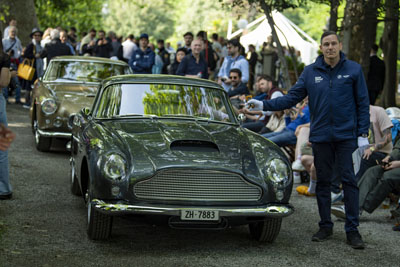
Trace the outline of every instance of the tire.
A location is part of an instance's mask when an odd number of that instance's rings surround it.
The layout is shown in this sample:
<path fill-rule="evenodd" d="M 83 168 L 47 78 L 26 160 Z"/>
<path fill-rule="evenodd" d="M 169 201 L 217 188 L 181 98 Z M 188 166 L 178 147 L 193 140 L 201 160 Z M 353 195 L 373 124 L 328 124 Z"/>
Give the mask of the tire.
<path fill-rule="evenodd" d="M 52 139 L 48 137 L 45 137 L 41 136 L 38 130 L 38 124 L 36 118 L 33 123 L 34 133 L 36 149 L 42 152 L 47 152 L 50 150 Z"/>
<path fill-rule="evenodd" d="M 90 197 L 88 197 L 87 206 L 88 213 L 87 224 L 87 234 L 90 239 L 95 240 L 104 240 L 108 239 L 111 235 L 113 218 L 112 216 L 107 215 L 95 210 L 91 201 Z M 90 196 L 90 193 L 87 194 Z"/>
<path fill-rule="evenodd" d="M 71 167 L 70 176 L 71 180 L 70 189 L 72 194 L 76 196 L 82 196 L 82 193 L 80 189 L 79 184 L 77 180 L 74 163 L 72 161 L 71 163 Z"/>
<path fill-rule="evenodd" d="M 265 242 L 272 243 L 277 237 L 280 231 L 282 220 L 282 218 L 268 218 L 263 221 L 249 224 L 249 229 L 251 236 L 255 239 L 260 242 Z"/>

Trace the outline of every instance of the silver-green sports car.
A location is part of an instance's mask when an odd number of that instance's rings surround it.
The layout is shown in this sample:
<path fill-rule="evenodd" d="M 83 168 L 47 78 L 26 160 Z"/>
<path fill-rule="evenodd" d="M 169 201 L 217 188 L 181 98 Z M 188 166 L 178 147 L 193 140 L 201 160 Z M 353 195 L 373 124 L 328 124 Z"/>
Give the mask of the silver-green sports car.
<path fill-rule="evenodd" d="M 163 222 L 174 228 L 192 228 L 223 229 L 229 226 L 248 225 L 252 236 L 260 241 L 273 242 L 280 231 L 282 218 L 293 213 L 294 209 L 289 203 L 293 182 L 289 161 L 277 146 L 261 136 L 241 127 L 225 91 L 217 84 L 208 80 L 162 75 L 123 75 L 104 80 L 97 93 L 92 107 L 83 109 L 74 116 L 72 124 L 71 167 L 71 191 L 76 195 L 83 195 L 88 210 L 87 232 L 90 239 L 105 239 L 111 236 L 113 216 L 127 214 L 146 218 L 151 221 Z"/>

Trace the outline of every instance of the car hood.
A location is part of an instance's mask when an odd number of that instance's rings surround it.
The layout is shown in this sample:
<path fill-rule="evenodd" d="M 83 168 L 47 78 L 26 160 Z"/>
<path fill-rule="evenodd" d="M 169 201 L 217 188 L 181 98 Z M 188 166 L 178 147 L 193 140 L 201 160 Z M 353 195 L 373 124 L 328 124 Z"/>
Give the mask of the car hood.
<path fill-rule="evenodd" d="M 119 149 L 126 155 L 130 155 L 133 164 L 150 164 L 153 171 L 172 166 L 181 167 L 209 167 L 217 169 L 227 169 L 245 173 L 250 171 L 250 166 L 255 166 L 255 160 L 248 139 L 244 133 L 243 129 L 236 125 L 190 120 L 156 119 L 152 120 L 148 120 L 120 121 L 122 122 L 111 121 L 103 123 L 105 130 L 109 132 L 110 136 L 117 137 L 120 141 Z"/>
<path fill-rule="evenodd" d="M 83 83 L 70 83 L 66 84 L 58 83 L 49 83 L 44 85 L 51 93 L 55 98 L 60 109 L 62 109 L 61 112 L 65 111 L 70 114 L 78 112 L 80 110 L 84 107 L 91 107 L 98 88 L 98 84 L 92 83 L 87 84 Z"/>

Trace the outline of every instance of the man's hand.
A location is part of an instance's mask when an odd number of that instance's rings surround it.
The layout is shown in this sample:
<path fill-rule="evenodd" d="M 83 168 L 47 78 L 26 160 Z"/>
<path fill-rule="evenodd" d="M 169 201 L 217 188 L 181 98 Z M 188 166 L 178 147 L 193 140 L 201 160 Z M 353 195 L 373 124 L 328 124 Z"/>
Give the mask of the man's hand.
<path fill-rule="evenodd" d="M 363 159 L 364 159 L 368 160 L 371 155 L 372 155 L 373 151 L 372 152 L 370 148 L 368 148 L 364 150 Z"/>
<path fill-rule="evenodd" d="M 254 110 L 263 110 L 263 102 L 258 100 L 252 99 L 248 101 L 246 105 L 247 108 L 252 108 Z"/>
<path fill-rule="evenodd" d="M 9 129 L 4 126 L 5 125 L 0 124 L 0 150 L 5 151 L 8 149 L 15 138 L 16 135 Z"/>
<path fill-rule="evenodd" d="M 369 142 L 367 137 L 364 137 L 360 136 L 357 138 L 358 146 L 359 147 L 361 147 L 369 145 Z"/>
<path fill-rule="evenodd" d="M 390 157 L 390 155 L 386 156 L 383 160 L 382 158 L 382 162 L 389 163 Z"/>
<path fill-rule="evenodd" d="M 393 162 L 389 162 L 388 165 L 387 164 L 384 168 L 385 170 L 389 170 L 393 169 L 398 168 L 400 167 L 400 161 L 391 161 Z"/>

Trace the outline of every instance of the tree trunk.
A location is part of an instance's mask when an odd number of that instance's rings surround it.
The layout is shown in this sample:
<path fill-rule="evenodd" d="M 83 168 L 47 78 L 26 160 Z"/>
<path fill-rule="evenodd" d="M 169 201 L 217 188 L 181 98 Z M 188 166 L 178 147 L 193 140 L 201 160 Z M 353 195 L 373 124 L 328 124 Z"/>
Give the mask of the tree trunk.
<path fill-rule="evenodd" d="M 290 83 L 289 75 L 288 66 L 284 55 L 282 46 L 279 40 L 277 33 L 275 29 L 275 24 L 271 14 L 271 10 L 272 11 L 268 5 L 266 5 L 265 0 L 260 0 L 260 2 L 262 9 L 263 9 L 271 29 L 272 36 L 274 41 L 277 45 L 278 53 L 279 58 L 283 68 L 283 76 L 284 82 L 285 84 L 284 89 L 289 90 L 291 86 L 291 81 Z"/>
<path fill-rule="evenodd" d="M 357 62 L 362 66 L 364 76 L 367 77 L 369 66 L 370 50 L 372 45 L 375 41 L 377 25 L 377 10 L 381 0 L 367 0 L 363 1 L 355 0 L 348 0 L 346 6 L 345 13 L 345 17 L 343 21 L 343 51 L 347 56 L 348 58 Z"/>
<path fill-rule="evenodd" d="M 385 5 L 386 11 L 384 32 L 382 38 L 383 49 L 385 66 L 385 81 L 384 88 L 382 96 L 382 106 L 386 108 L 389 107 L 396 106 L 396 99 L 397 81 L 396 77 L 397 71 L 397 54 L 398 36 L 399 4 L 399 0 L 386 0 Z"/>
<path fill-rule="evenodd" d="M 17 21 L 17 36 L 21 41 L 23 46 L 26 46 L 31 40 L 29 36 L 31 32 L 34 27 L 38 27 L 38 23 L 35 9 L 34 0 L 1 0 L 2 4 L 9 7 L 9 14 L 6 18 L 7 24 L 10 18 L 15 18 Z M 2 32 L 5 31 L 3 27 Z"/>
<path fill-rule="evenodd" d="M 338 0 L 331 0 L 330 11 L 329 28 L 330 32 L 331 31 L 337 32 L 338 30 L 337 22 L 338 16 L 338 8 L 340 4 L 340 1 Z"/>
<path fill-rule="evenodd" d="M 364 15 L 361 22 L 363 34 L 362 32 L 362 41 L 359 45 L 360 49 L 360 59 L 359 63 L 361 64 L 363 71 L 365 77 L 367 77 L 369 69 L 370 59 L 370 53 L 372 45 L 375 43 L 377 24 L 377 17 L 378 13 L 377 11 L 380 4 L 380 0 L 370 0 L 365 3 Z"/>

